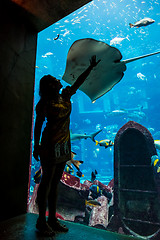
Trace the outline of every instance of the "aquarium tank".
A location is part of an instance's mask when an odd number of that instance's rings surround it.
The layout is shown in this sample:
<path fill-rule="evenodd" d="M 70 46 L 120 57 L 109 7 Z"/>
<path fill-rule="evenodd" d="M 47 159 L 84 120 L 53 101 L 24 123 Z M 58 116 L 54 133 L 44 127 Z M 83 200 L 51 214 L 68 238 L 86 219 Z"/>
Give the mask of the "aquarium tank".
<path fill-rule="evenodd" d="M 129 63 L 122 79 L 108 92 L 93 102 L 84 92 L 78 90 L 76 94 L 71 97 L 72 109 L 70 126 L 71 136 L 71 149 L 75 154 L 74 159 L 84 161 L 80 166 L 81 175 L 77 175 L 77 170 L 74 166 L 71 175 L 79 179 L 80 184 L 84 184 L 87 181 L 92 182 L 93 175 L 99 182 L 106 186 L 111 182 L 114 176 L 114 147 L 112 144 L 108 145 L 108 142 L 114 142 L 115 137 L 119 129 L 130 120 L 138 123 L 147 128 L 155 140 L 160 139 L 159 113 L 160 105 L 159 96 L 160 90 L 160 54 L 159 54 Z M 160 30 L 160 0 L 133 0 L 129 1 L 125 0 L 116 0 L 112 1 L 104 0 L 94 0 L 49 27 L 38 34 L 37 54 L 36 61 L 35 79 L 34 108 L 39 100 L 39 80 L 45 75 L 50 74 L 61 80 L 63 87 L 70 85 L 62 79 L 65 72 L 68 52 L 74 42 L 81 39 L 90 38 L 103 42 L 118 49 L 122 55 L 122 60 L 136 57 L 155 52 L 160 51 L 160 43 L 158 34 Z M 35 173 L 40 169 L 40 162 L 37 162 L 32 155 L 31 160 L 30 199 L 31 200 L 37 185 L 34 180 Z M 146 17 L 154 20 L 151 24 L 147 24 L 143 21 Z M 79 139 L 74 139 L 75 134 L 81 134 L 83 137 Z M 96 132 L 97 134 L 94 139 L 87 137 Z M 34 110 L 33 129 L 34 131 L 35 112 Z"/>

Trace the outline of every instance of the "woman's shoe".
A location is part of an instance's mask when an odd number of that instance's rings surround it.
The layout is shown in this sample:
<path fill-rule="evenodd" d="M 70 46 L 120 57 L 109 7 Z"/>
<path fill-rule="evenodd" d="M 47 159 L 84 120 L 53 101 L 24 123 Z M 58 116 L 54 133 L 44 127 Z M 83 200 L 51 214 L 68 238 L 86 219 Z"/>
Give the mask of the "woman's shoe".
<path fill-rule="evenodd" d="M 51 227 L 54 232 L 68 232 L 68 229 L 64 224 L 60 223 L 57 219 L 53 221 L 48 220 L 48 225 Z"/>
<path fill-rule="evenodd" d="M 51 237 L 55 235 L 55 233 L 52 229 L 48 224 L 47 222 L 41 222 L 38 218 L 36 225 L 36 227 L 39 233 L 42 235 L 47 237 Z"/>

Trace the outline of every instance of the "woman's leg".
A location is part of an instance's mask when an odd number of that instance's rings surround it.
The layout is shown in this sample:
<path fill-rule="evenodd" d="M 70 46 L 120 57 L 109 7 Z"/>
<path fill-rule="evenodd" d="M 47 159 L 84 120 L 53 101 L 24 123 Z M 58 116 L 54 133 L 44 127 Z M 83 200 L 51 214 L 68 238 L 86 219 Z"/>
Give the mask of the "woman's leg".
<path fill-rule="evenodd" d="M 56 217 L 56 209 L 58 193 L 58 185 L 63 173 L 66 163 L 59 163 L 61 164 L 57 164 L 55 165 L 55 169 L 52 179 L 52 181 L 49 194 L 48 199 L 49 216 L 49 221 L 55 221 Z"/>
<path fill-rule="evenodd" d="M 53 174 L 54 176 L 55 167 L 51 168 L 42 166 L 42 178 L 38 189 L 37 196 L 37 200 L 39 211 L 39 216 L 37 220 L 36 227 L 42 235 L 47 236 L 54 236 L 55 234 L 53 230 L 48 224 L 46 221 L 46 210 L 48 198 L 49 193 L 52 180 Z"/>
<path fill-rule="evenodd" d="M 46 222 L 46 211 L 48 199 L 49 194 L 52 182 L 52 179 L 54 175 L 55 171 L 55 166 L 51 167 L 46 167 L 42 166 L 42 178 L 38 189 L 37 196 L 37 200 L 39 211 L 39 221 L 42 222 Z"/>

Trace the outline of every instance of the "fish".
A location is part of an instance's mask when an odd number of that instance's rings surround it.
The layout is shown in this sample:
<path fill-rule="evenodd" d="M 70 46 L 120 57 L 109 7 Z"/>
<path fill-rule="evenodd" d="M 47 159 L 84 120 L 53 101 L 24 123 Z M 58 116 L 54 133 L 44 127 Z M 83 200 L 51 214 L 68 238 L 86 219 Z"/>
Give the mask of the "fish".
<path fill-rule="evenodd" d="M 80 177 L 84 177 L 84 175 L 79 169 L 76 173 L 77 176 Z"/>
<path fill-rule="evenodd" d="M 153 155 L 151 158 L 151 165 L 153 165 L 155 167 L 159 161 L 159 159 L 158 155 Z"/>
<path fill-rule="evenodd" d="M 37 184 L 39 184 L 41 180 L 42 176 L 42 169 L 41 166 L 39 170 L 35 172 L 34 178 L 34 182 Z"/>
<path fill-rule="evenodd" d="M 122 38 L 121 37 L 117 37 L 113 38 L 110 42 L 110 45 L 114 45 L 119 44 L 119 46 L 124 39 L 128 39 L 129 41 L 128 37 L 129 36 Z"/>
<path fill-rule="evenodd" d="M 73 134 L 71 131 L 70 134 L 71 141 L 79 140 L 84 139 L 91 138 L 92 141 L 95 142 L 95 139 L 94 139 L 96 135 L 102 131 L 103 130 L 97 130 L 99 131 L 89 134 L 90 135 L 84 134 L 75 134 L 77 133 Z"/>
<path fill-rule="evenodd" d="M 99 143 L 99 146 L 104 146 L 105 148 L 112 147 L 114 144 L 111 140 L 107 139 L 106 139 L 99 141 L 95 140 L 97 146 Z"/>
<path fill-rule="evenodd" d="M 58 34 L 56 35 L 58 36 L 53 39 L 56 40 L 59 38 L 60 34 Z"/>
<path fill-rule="evenodd" d="M 84 162 L 80 160 L 75 160 L 74 157 L 76 154 L 75 152 L 71 151 L 71 160 L 67 161 L 66 164 L 70 169 L 73 169 L 72 164 L 75 166 L 78 171 L 80 171 L 79 166 Z"/>
<path fill-rule="evenodd" d="M 65 169 L 64 167 L 64 171 L 70 174 L 73 174 L 74 172 L 73 168 L 72 168 L 66 164 Z"/>
<path fill-rule="evenodd" d="M 75 160 L 73 159 L 66 162 L 66 164 L 72 169 L 74 168 L 70 165 L 73 164 L 76 168 L 78 170 L 79 170 L 79 166 L 84 162 L 80 160 Z"/>
<path fill-rule="evenodd" d="M 96 200 L 85 200 L 85 205 L 89 205 L 94 207 L 101 206 L 101 204 Z"/>
<path fill-rule="evenodd" d="M 91 177 L 91 182 L 93 182 L 96 178 L 96 176 L 98 173 L 95 169 L 94 173 L 92 170 Z"/>
<path fill-rule="evenodd" d="M 117 117 L 125 115 L 126 116 L 129 114 L 133 114 L 129 112 L 131 112 L 135 111 L 133 112 L 142 111 L 143 108 L 144 107 L 139 105 L 137 108 L 133 108 L 123 109 L 117 109 L 112 111 L 108 113 L 107 114 L 108 117 Z"/>
<path fill-rule="evenodd" d="M 114 110 L 108 113 L 107 116 L 112 117 L 116 117 L 119 116 L 117 117 L 124 115 L 128 113 L 128 111 L 124 109 L 125 110 L 121 109 L 116 109 L 118 110 Z"/>
<path fill-rule="evenodd" d="M 154 140 L 155 147 L 159 150 L 160 150 L 160 140 Z"/>
<path fill-rule="evenodd" d="M 89 189 L 92 193 L 96 195 L 96 198 L 102 195 L 102 188 L 101 190 L 100 186 L 96 185 L 92 185 Z"/>
<path fill-rule="evenodd" d="M 104 42 L 96 40 L 92 38 L 83 38 L 85 39 L 76 40 L 71 46 L 68 52 L 65 71 L 62 77 L 64 81 L 72 85 L 82 73 L 86 70 L 89 65 L 90 60 L 93 55 L 96 55 L 97 59 L 101 60 L 97 66 L 93 68 L 91 72 L 79 89 L 85 93 L 91 100 L 93 102 L 97 100 L 97 99 L 101 97 L 113 88 L 116 84 L 120 82 L 123 77 L 126 70 L 127 69 L 126 64 L 130 63 L 134 61 L 160 53 L 160 51 L 128 59 L 122 61 L 122 55 L 120 51 L 116 48 L 109 45 Z"/>
<path fill-rule="evenodd" d="M 52 52 L 48 52 L 44 55 L 41 56 L 44 58 L 48 58 L 46 57 L 50 56 L 54 54 Z M 46 68 L 47 68 L 47 67 L 46 66 Z"/>
<path fill-rule="evenodd" d="M 137 77 L 141 80 L 143 81 L 146 80 L 146 76 L 141 73 L 137 73 Z"/>
<path fill-rule="evenodd" d="M 153 167 L 154 171 L 156 174 L 160 173 L 160 164 L 159 157 L 157 155 L 153 155 L 151 158 L 151 164 Z"/>
<path fill-rule="evenodd" d="M 129 24 L 130 28 L 136 27 L 137 28 L 144 26 L 147 26 L 155 22 L 156 21 L 150 18 L 145 18 L 140 20 L 135 22 L 134 24 L 130 23 Z"/>
<path fill-rule="evenodd" d="M 154 166 L 158 163 L 159 159 L 157 158 L 154 162 L 153 164 Z"/>
<path fill-rule="evenodd" d="M 89 195 L 90 196 L 94 199 L 95 199 L 103 195 L 104 196 L 108 199 L 108 203 L 111 201 L 112 197 L 112 193 L 110 192 L 106 189 L 98 185 L 92 185 L 89 189 L 90 192 Z"/>

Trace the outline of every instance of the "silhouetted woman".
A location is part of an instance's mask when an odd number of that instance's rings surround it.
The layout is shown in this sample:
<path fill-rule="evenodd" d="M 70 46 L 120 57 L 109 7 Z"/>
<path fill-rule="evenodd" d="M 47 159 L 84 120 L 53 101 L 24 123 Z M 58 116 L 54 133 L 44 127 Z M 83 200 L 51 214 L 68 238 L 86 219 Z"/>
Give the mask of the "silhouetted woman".
<path fill-rule="evenodd" d="M 54 77 L 50 75 L 46 75 L 41 78 L 39 91 L 40 99 L 36 107 L 36 118 L 34 132 L 34 149 L 33 154 L 34 158 L 38 161 L 40 156 L 40 158 L 42 169 L 42 178 L 39 187 L 37 195 L 37 200 L 39 211 L 39 216 L 37 220 L 36 228 L 44 235 L 49 236 L 53 236 L 57 231 L 62 232 L 67 232 L 68 230 L 66 226 L 61 224 L 56 218 L 56 214 L 57 192 L 58 184 L 62 176 L 65 165 L 67 161 L 71 159 L 70 131 L 69 129 L 71 108 L 71 104 L 70 99 L 72 95 L 76 93 L 76 91 L 81 85 L 85 80 L 93 68 L 98 64 L 100 60 L 96 62 L 96 56 L 92 56 L 90 62 L 90 66 L 80 75 L 72 86 L 68 86 L 62 90 L 61 95 L 59 92 L 62 86 L 59 80 Z M 46 118 L 47 122 L 41 137 L 41 135 L 42 125 Z M 47 205 L 49 213 L 48 220 L 46 222 L 46 211 Z M 40 137 L 42 139 L 40 144 Z"/>

